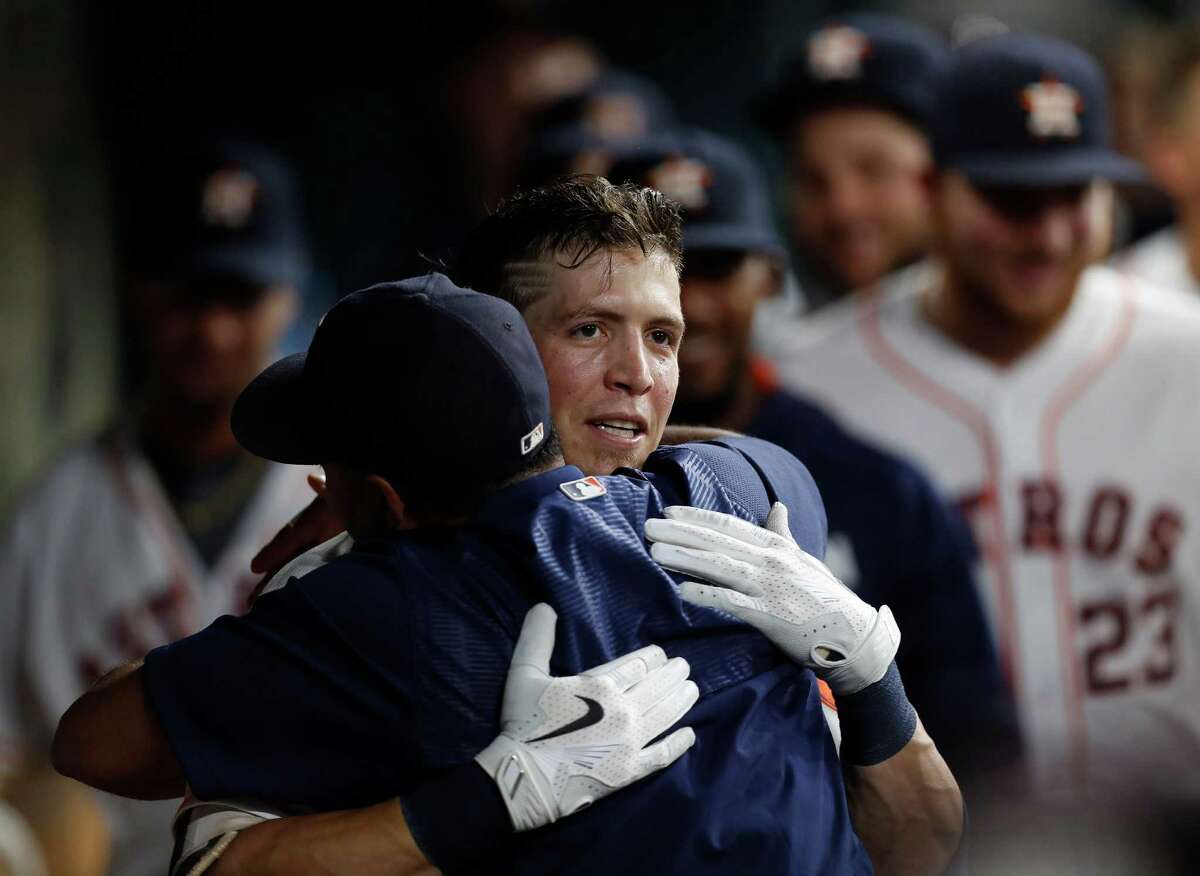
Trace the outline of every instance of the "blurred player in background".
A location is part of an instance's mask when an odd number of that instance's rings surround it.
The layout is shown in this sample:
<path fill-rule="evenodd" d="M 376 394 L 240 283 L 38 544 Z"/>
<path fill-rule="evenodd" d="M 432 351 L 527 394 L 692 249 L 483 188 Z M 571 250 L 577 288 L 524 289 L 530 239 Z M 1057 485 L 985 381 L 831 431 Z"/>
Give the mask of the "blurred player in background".
<path fill-rule="evenodd" d="M 1013 763 L 1018 745 L 1015 715 L 1000 672 L 972 575 L 975 553 L 968 529 L 927 480 L 909 465 L 845 433 L 824 411 L 780 387 L 772 365 L 751 353 L 751 331 L 756 307 L 776 293 L 786 271 L 786 250 L 775 229 L 766 185 L 749 156 L 737 145 L 707 132 L 690 131 L 644 143 L 637 157 L 617 164 L 611 174 L 617 180 L 631 179 L 659 190 L 683 206 L 684 228 L 681 303 L 688 334 L 679 354 L 680 384 L 670 422 L 678 424 L 707 424 L 768 440 L 787 449 L 805 463 L 821 491 L 828 516 L 829 542 L 825 560 L 835 574 L 871 605 L 889 604 L 905 632 L 898 658 L 911 699 L 961 784 L 984 768 Z"/>
<path fill-rule="evenodd" d="M 61 714 L 101 673 L 154 647 L 190 634 L 223 613 L 240 612 L 254 580 L 247 569 L 255 550 L 288 519 L 308 491 L 302 469 L 265 463 L 238 447 L 229 426 L 229 411 L 240 389 L 276 352 L 276 346 L 292 322 L 308 261 L 294 185 L 283 165 L 271 154 L 251 146 L 224 144 L 175 161 L 154 193 L 153 210 L 139 217 L 152 232 L 139 260 L 140 275 L 130 294 L 131 315 L 144 355 L 146 387 L 125 418 L 60 460 L 18 506 L 0 547 L 0 653 L 7 668 L 0 691 L 0 751 L 5 772 L 33 772 L 47 762 L 51 733 Z M 171 848 L 162 827 L 171 818 L 172 806 L 105 799 L 114 840 L 111 872 L 125 876 L 159 873 Z M 44 840 L 51 867 L 80 844 L 61 819 Z"/>
<path fill-rule="evenodd" d="M 1117 257 L 1117 266 L 1161 286 L 1200 295 L 1200 26 L 1191 24 L 1160 40 L 1158 55 L 1152 67 L 1154 83 L 1150 96 L 1148 133 L 1142 150 L 1155 181 L 1175 205 L 1176 223 L 1143 239 Z"/>
<path fill-rule="evenodd" d="M 936 35 L 911 21 L 891 16 L 860 14 L 833 19 L 813 31 L 766 105 L 764 119 L 783 145 L 790 179 L 788 205 L 795 246 L 813 272 L 814 283 L 805 283 L 805 295 L 813 307 L 873 284 L 890 272 L 925 256 L 931 241 L 929 203 L 923 180 L 931 165 L 927 130 L 935 80 L 947 57 L 947 48 Z"/>
<path fill-rule="evenodd" d="M 1033 788 L 1044 802 L 1096 807 L 1114 830 L 1092 830 L 1071 864 L 1087 872 L 1130 864 L 1112 843 L 1126 817 L 1133 837 L 1195 816 L 1200 799 L 1200 709 L 1199 601 L 1200 543 L 1193 524 L 1200 514 L 1196 441 L 1200 434 L 1200 309 L 1104 267 L 1088 267 L 1096 252 L 1095 199 L 1107 193 L 1097 181 L 1137 179 L 1140 170 L 1110 149 L 1105 81 L 1095 61 L 1074 46 L 1050 38 L 1014 34 L 990 37 L 959 50 L 939 89 L 935 149 L 938 171 L 930 184 L 936 219 L 937 257 L 888 281 L 877 296 L 822 319 L 781 370 L 786 383 L 825 401 L 847 426 L 920 463 L 972 522 L 986 565 L 986 600 L 1004 667 L 1017 699 Z M 1137 871 L 1150 872 L 1162 862 L 1145 858 Z M 1012 806 L 1013 817 L 1039 809 Z"/>
<path fill-rule="evenodd" d="M 584 173 L 606 176 L 614 161 L 651 135 L 663 134 L 677 126 L 677 120 L 668 99 L 652 81 L 627 71 L 613 69 L 606 71 L 580 93 L 559 100 L 540 113 L 521 163 L 520 188 L 527 188 L 546 184 L 561 176 Z"/>

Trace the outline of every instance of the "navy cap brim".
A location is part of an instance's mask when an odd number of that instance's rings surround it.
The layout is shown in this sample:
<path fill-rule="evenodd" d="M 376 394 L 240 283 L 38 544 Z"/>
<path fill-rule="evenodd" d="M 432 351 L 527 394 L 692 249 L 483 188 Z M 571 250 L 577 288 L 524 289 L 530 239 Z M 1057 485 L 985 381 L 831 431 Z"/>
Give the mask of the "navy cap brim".
<path fill-rule="evenodd" d="M 786 250 L 777 236 L 762 229 L 721 223 L 690 223 L 685 219 L 683 233 L 683 247 L 685 254 L 690 250 L 742 250 L 762 253 L 782 258 L 786 257 Z"/>
<path fill-rule="evenodd" d="M 1043 151 L 1025 154 L 963 155 L 942 162 L 943 168 L 959 171 L 974 183 L 985 185 L 1007 185 L 1017 187 L 1031 187 L 1085 184 L 1097 178 L 1117 183 L 1142 183 L 1147 180 L 1146 171 L 1136 161 L 1106 149 L 1079 149 L 1050 153 Z"/>
<path fill-rule="evenodd" d="M 330 449 L 322 438 L 322 428 L 326 422 L 304 380 L 305 353 L 297 353 L 278 361 L 261 372 L 240 394 L 234 405 L 231 416 L 232 431 L 239 444 L 253 454 L 277 462 L 303 465 L 327 462 L 333 458 Z"/>
<path fill-rule="evenodd" d="M 191 253 L 182 268 L 190 273 L 202 273 L 228 276 L 264 286 L 281 285 L 297 285 L 303 280 L 308 270 L 307 258 L 299 251 L 257 246 L 226 246 L 200 247 Z"/>

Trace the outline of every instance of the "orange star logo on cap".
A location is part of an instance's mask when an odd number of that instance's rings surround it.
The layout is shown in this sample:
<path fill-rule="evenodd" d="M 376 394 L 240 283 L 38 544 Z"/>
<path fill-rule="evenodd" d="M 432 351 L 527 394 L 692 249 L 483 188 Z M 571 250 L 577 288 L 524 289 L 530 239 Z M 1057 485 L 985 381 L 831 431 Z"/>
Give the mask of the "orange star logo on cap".
<path fill-rule="evenodd" d="M 1071 86 L 1047 75 L 1039 82 L 1028 85 L 1021 93 L 1021 104 L 1028 114 L 1028 126 L 1031 133 L 1042 139 L 1053 137 L 1074 138 L 1081 134 L 1080 115 L 1083 110 L 1083 101 L 1078 91 Z"/>
<path fill-rule="evenodd" d="M 243 228 L 248 222 L 260 192 L 260 186 L 254 175 L 239 169 L 228 168 L 215 171 L 205 181 L 202 194 L 201 211 L 204 222 L 209 225 L 235 229 Z"/>
<path fill-rule="evenodd" d="M 646 176 L 646 184 L 662 193 L 685 209 L 698 210 L 705 208 L 709 202 L 708 190 L 713 182 L 711 170 L 703 163 L 687 158 L 676 157 L 666 160 L 649 171 Z"/>
<path fill-rule="evenodd" d="M 870 43 L 866 35 L 851 27 L 840 25 L 825 28 L 813 35 L 808 42 L 808 56 L 809 66 L 814 76 L 822 80 L 855 79 L 861 75 L 862 62 L 870 53 Z"/>

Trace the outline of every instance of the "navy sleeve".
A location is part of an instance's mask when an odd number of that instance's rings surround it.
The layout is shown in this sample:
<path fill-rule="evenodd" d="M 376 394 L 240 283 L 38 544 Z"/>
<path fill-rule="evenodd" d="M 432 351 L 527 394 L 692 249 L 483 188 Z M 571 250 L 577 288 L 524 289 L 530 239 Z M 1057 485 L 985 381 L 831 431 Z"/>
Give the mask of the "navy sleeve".
<path fill-rule="evenodd" d="M 414 674 L 413 627 L 425 614 L 423 596 L 437 597 L 436 587 L 397 592 L 404 585 L 376 558 L 350 554 L 260 599 L 250 613 L 241 618 L 223 617 L 200 633 L 149 653 L 143 672 L 148 699 L 160 721 L 193 791 L 202 798 L 250 797 L 281 805 L 320 810 L 361 806 L 398 795 L 422 778 L 417 768 L 427 753 L 421 728 L 420 714 L 426 692 L 433 683 L 427 669 Z M 506 665 L 512 642 L 499 646 L 488 662 Z M 492 720 L 477 720 L 479 738 L 495 734 Z M 473 626 L 473 617 L 459 615 L 460 627 Z M 497 637 L 473 636 L 487 643 Z"/>
<path fill-rule="evenodd" d="M 902 633 L 900 660 L 911 701 L 918 707 L 921 719 L 960 781 L 968 783 L 988 773 L 1011 766 L 1019 758 L 1020 742 L 1013 701 L 1000 672 L 992 638 L 974 580 L 975 550 L 967 527 L 954 510 L 945 504 L 922 477 L 910 481 L 909 513 L 897 516 L 900 544 L 892 556 L 907 557 L 906 568 L 889 599 Z M 920 550 L 905 549 L 905 545 L 920 546 Z"/>
<path fill-rule="evenodd" d="M 807 552 L 819 558 L 824 558 L 827 535 L 827 523 L 825 509 L 818 489 L 808 470 L 793 454 L 770 442 L 755 438 L 738 436 L 700 444 L 685 445 L 704 458 L 733 497 L 755 510 L 759 525 L 765 524 L 767 514 L 775 500 L 788 506 L 790 528 L 797 543 Z M 726 451 L 735 451 L 739 459 L 731 460 Z M 718 448 L 727 453 L 721 454 L 715 452 Z"/>

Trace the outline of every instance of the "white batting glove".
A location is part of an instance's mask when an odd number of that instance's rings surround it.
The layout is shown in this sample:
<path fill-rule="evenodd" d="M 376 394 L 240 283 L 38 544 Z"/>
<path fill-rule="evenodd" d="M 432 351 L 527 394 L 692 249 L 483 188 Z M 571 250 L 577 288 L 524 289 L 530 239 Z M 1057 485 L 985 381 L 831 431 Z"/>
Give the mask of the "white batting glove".
<path fill-rule="evenodd" d="M 555 611 L 541 603 L 528 612 L 509 669 L 502 708 L 502 734 L 474 758 L 497 784 L 517 832 L 537 828 L 577 811 L 623 787 L 673 763 L 695 742 L 692 728 L 682 727 L 652 746 L 646 744 L 678 721 L 699 698 L 697 686 L 688 679 L 689 665 L 681 658 L 668 659 L 660 647 L 648 646 L 577 676 L 554 678 L 547 674 L 554 643 Z"/>
<path fill-rule="evenodd" d="M 795 661 L 813 670 L 837 695 L 853 694 L 883 678 L 898 649 L 900 634 L 888 607 L 873 609 L 836 578 L 824 564 L 797 546 L 787 526 L 787 507 L 777 502 L 772 508 L 765 529 L 723 513 L 682 506 L 667 507 L 664 512 L 668 519 L 648 519 L 645 530 L 654 560 L 671 570 L 697 576 L 721 587 L 687 581 L 680 586 L 681 597 L 694 604 L 722 610 L 755 627 Z"/>

